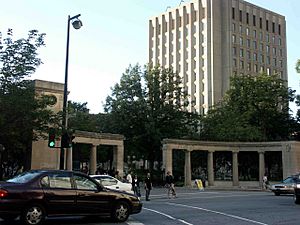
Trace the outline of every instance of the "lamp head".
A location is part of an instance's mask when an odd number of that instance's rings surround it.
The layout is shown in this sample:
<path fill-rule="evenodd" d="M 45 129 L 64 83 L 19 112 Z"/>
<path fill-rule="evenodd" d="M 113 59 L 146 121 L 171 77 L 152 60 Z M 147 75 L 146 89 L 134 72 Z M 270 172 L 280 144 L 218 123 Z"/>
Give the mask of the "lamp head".
<path fill-rule="evenodd" d="M 80 29 L 83 25 L 81 21 L 82 20 L 77 19 L 73 21 L 72 24 L 75 29 Z"/>

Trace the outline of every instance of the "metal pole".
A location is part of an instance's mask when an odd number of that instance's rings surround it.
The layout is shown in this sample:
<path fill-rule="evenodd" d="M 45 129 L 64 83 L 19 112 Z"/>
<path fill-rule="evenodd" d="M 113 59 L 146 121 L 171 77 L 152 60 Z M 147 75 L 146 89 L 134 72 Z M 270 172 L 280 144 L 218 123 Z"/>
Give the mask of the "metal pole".
<path fill-rule="evenodd" d="M 69 42 L 70 24 L 70 16 L 68 16 L 67 35 L 66 54 L 65 74 L 64 92 L 63 103 L 63 109 L 62 128 L 62 133 L 66 132 L 67 130 L 67 106 L 68 88 L 68 69 L 69 51 Z M 65 162 L 64 164 L 65 159 L 64 158 L 65 152 L 63 147 L 61 147 L 60 156 L 60 169 L 63 170 L 65 169 Z"/>

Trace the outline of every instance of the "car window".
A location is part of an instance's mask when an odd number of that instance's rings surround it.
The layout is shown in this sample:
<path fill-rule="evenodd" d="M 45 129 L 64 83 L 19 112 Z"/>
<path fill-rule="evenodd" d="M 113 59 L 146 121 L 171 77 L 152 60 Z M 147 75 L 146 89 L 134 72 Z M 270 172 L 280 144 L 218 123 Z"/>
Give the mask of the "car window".
<path fill-rule="evenodd" d="M 99 189 L 98 188 L 96 184 L 90 180 L 85 177 L 77 175 L 74 175 L 74 180 L 76 184 L 77 189 L 86 190 L 91 190 L 95 191 Z"/>
<path fill-rule="evenodd" d="M 64 173 L 60 174 L 50 174 L 49 177 L 49 187 L 52 188 L 57 188 L 72 189 L 71 180 L 70 176 L 67 174 Z"/>
<path fill-rule="evenodd" d="M 33 179 L 40 174 L 40 173 L 33 171 L 29 172 L 25 172 L 18 175 L 12 178 L 7 180 L 7 182 L 20 183 L 26 183 Z"/>
<path fill-rule="evenodd" d="M 113 178 L 107 177 L 103 177 L 102 179 L 101 177 L 100 183 L 104 186 L 110 186 L 115 185 L 117 184 L 117 180 L 116 180 Z M 97 179 L 99 179 L 98 177 Z"/>

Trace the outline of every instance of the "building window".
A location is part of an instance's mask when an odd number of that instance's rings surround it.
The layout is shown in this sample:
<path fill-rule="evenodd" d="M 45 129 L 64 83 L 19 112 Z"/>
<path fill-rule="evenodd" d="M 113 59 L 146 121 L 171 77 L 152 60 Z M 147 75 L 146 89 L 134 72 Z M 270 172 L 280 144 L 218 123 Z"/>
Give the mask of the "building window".
<path fill-rule="evenodd" d="M 239 13 L 239 19 L 241 23 L 242 21 L 242 10 L 240 10 Z"/>
<path fill-rule="evenodd" d="M 257 53 L 253 53 L 253 57 L 254 61 L 257 61 Z"/>
<path fill-rule="evenodd" d="M 258 65 L 256 64 L 254 64 L 254 71 L 257 72 L 258 72 Z"/>
<path fill-rule="evenodd" d="M 244 69 L 244 61 L 241 60 L 240 63 L 240 69 Z"/>
<path fill-rule="evenodd" d="M 277 51 L 276 53 L 276 48 L 274 46 L 272 49 L 272 53 L 275 57 L 276 55 Z"/>
<path fill-rule="evenodd" d="M 262 54 L 260 54 L 259 57 L 259 61 L 260 63 L 264 63 L 264 58 Z"/>
<path fill-rule="evenodd" d="M 276 23 L 272 22 L 272 32 L 275 33 L 275 24 Z"/>
<path fill-rule="evenodd" d="M 268 32 L 269 28 L 269 22 L 270 21 L 266 20 L 266 29 Z"/>
<path fill-rule="evenodd" d="M 247 63 L 247 70 L 250 71 L 251 69 L 251 63 Z"/>
<path fill-rule="evenodd" d="M 260 66 L 260 72 L 264 72 L 264 66 Z"/>
<path fill-rule="evenodd" d="M 232 8 L 232 19 L 235 19 L 235 8 Z"/>
<path fill-rule="evenodd" d="M 279 60 L 279 65 L 282 69 L 283 65 L 283 61 L 281 60 Z"/>
<path fill-rule="evenodd" d="M 260 41 L 264 40 L 263 39 L 263 33 L 261 31 L 259 34 Z"/>
<path fill-rule="evenodd" d="M 235 33 L 236 29 L 236 24 L 234 23 L 232 23 L 232 29 Z"/>
<path fill-rule="evenodd" d="M 270 65 L 270 57 L 268 56 L 267 55 L 266 60 L 267 64 Z"/>
<path fill-rule="evenodd" d="M 239 27 L 239 31 L 241 35 L 243 32 L 243 28 L 241 24 Z"/>
<path fill-rule="evenodd" d="M 249 36 L 250 31 L 248 27 L 246 29 L 246 35 Z"/>
<path fill-rule="evenodd" d="M 246 13 L 246 23 L 249 24 L 249 13 Z"/>
<path fill-rule="evenodd" d="M 236 56 L 236 47 L 234 47 L 233 46 L 232 51 L 233 56 Z"/>
<path fill-rule="evenodd" d="M 270 54 L 270 46 L 268 45 L 267 44 L 266 49 L 267 54 Z"/>
<path fill-rule="evenodd" d="M 240 57 L 244 57 L 244 50 L 242 49 L 240 49 Z"/>
<path fill-rule="evenodd" d="M 255 41 L 253 41 L 253 48 L 256 49 L 257 49 L 257 42 Z"/>
<path fill-rule="evenodd" d="M 270 75 L 271 73 L 271 69 L 269 68 L 267 68 L 267 75 Z"/>
<path fill-rule="evenodd" d="M 232 35 L 232 43 L 236 43 L 236 35 Z"/>
<path fill-rule="evenodd" d="M 257 35 L 257 31 L 255 30 L 253 30 L 253 36 L 255 39 Z"/>
<path fill-rule="evenodd" d="M 260 17 L 259 21 L 260 25 L 260 29 L 262 29 L 262 18 Z"/>
<path fill-rule="evenodd" d="M 260 43 L 260 49 L 259 49 L 261 52 L 265 49 L 263 47 L 263 43 Z"/>
<path fill-rule="evenodd" d="M 281 25 L 279 23 L 278 28 L 278 32 L 280 36 L 281 34 Z"/>
<path fill-rule="evenodd" d="M 256 17 L 257 16 L 253 15 L 253 26 L 256 26 Z"/>
<path fill-rule="evenodd" d="M 272 43 L 275 44 L 276 40 L 275 36 L 272 36 Z"/>
<path fill-rule="evenodd" d="M 282 44 L 282 39 L 280 38 L 279 37 L 278 42 L 279 46 L 283 45 Z"/>
<path fill-rule="evenodd" d="M 273 66 L 275 66 L 276 68 L 277 64 L 277 59 L 275 58 L 273 58 Z"/>
<path fill-rule="evenodd" d="M 283 54 L 283 50 L 281 48 L 279 51 L 279 54 L 282 58 Z"/>
<path fill-rule="evenodd" d="M 236 67 L 237 65 L 237 60 L 235 59 L 233 59 L 233 66 Z"/>
<path fill-rule="evenodd" d="M 241 47 L 243 44 L 243 39 L 244 38 L 240 37 L 240 43 Z"/>
<path fill-rule="evenodd" d="M 251 52 L 249 51 L 247 51 L 247 59 L 250 60 L 251 60 Z"/>
<path fill-rule="evenodd" d="M 266 34 L 266 42 L 269 43 L 270 41 L 270 39 L 269 34 Z"/>
<path fill-rule="evenodd" d="M 250 48 L 251 47 L 250 44 L 251 43 L 250 39 L 247 39 L 247 47 Z"/>

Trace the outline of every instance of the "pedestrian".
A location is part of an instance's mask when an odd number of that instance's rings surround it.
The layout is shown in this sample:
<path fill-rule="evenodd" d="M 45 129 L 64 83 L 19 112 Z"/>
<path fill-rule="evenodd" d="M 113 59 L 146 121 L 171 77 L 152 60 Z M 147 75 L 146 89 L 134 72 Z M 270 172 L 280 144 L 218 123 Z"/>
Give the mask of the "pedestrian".
<path fill-rule="evenodd" d="M 263 189 L 267 190 L 268 188 L 269 183 L 266 173 L 263 177 Z"/>
<path fill-rule="evenodd" d="M 133 190 L 135 195 L 139 197 L 141 196 L 140 191 L 139 179 L 138 179 L 137 175 L 134 175 L 134 178 L 132 180 L 132 190 Z"/>
<path fill-rule="evenodd" d="M 132 178 L 131 171 L 129 171 L 126 177 L 126 181 L 131 184 L 132 184 Z"/>
<path fill-rule="evenodd" d="M 146 201 L 150 201 L 150 192 L 152 189 L 152 182 L 151 178 L 150 173 L 147 173 L 147 175 L 145 179 L 144 186 L 146 192 L 145 197 L 146 197 Z"/>
<path fill-rule="evenodd" d="M 166 186 L 168 190 L 167 195 L 168 193 L 168 198 L 171 198 L 170 194 L 171 192 L 171 195 L 175 198 L 176 198 L 176 194 L 174 182 L 174 177 L 172 176 L 170 171 L 168 171 L 166 177 Z"/>

